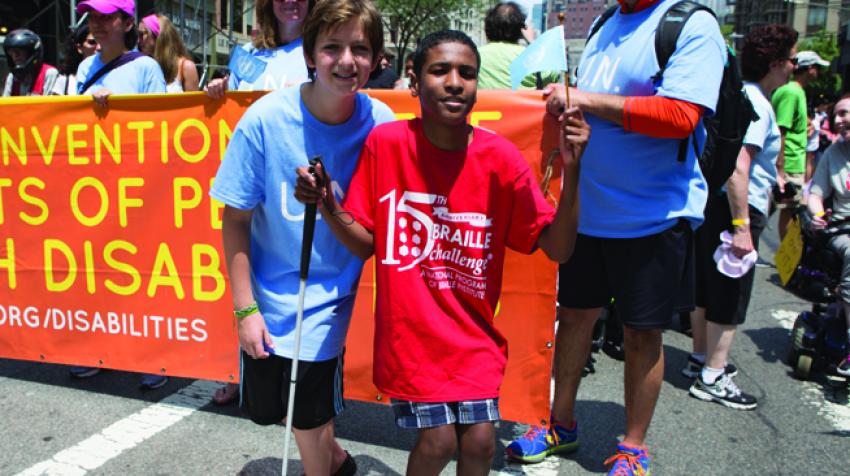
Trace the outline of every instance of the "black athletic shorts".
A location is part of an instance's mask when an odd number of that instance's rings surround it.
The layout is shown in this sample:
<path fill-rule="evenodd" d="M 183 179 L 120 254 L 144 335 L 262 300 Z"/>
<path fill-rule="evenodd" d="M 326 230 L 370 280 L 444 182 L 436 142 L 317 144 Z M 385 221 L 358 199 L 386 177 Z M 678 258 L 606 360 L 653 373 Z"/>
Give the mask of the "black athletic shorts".
<path fill-rule="evenodd" d="M 279 423 L 286 417 L 292 360 L 271 354 L 268 359 L 254 359 L 242 350 L 240 369 L 240 407 L 255 424 L 266 425 Z M 341 353 L 337 358 L 318 362 L 299 361 L 292 425 L 295 429 L 307 430 L 320 427 L 342 412 L 343 408 L 343 357 Z"/>
<path fill-rule="evenodd" d="M 755 266 L 743 277 L 736 279 L 724 275 L 717 270 L 713 255 L 720 242 L 720 235 L 725 229 L 732 233 L 731 212 L 726 194 L 711 196 L 706 207 L 705 222 L 696 232 L 696 305 L 706 309 L 705 319 L 711 322 L 724 325 L 739 325 L 744 323 L 754 282 Z M 749 207 L 750 229 L 755 249 L 758 249 L 760 236 L 766 225 L 767 217 L 753 207 Z"/>
<path fill-rule="evenodd" d="M 639 330 L 661 329 L 669 326 L 675 313 L 693 309 L 693 247 L 693 232 L 689 221 L 680 219 L 674 226 L 657 234 L 636 238 L 602 238 L 579 234 L 571 259 L 560 266 L 558 301 L 559 305 L 568 308 L 589 309 L 605 306 L 613 298 L 617 311 L 625 326 Z"/>

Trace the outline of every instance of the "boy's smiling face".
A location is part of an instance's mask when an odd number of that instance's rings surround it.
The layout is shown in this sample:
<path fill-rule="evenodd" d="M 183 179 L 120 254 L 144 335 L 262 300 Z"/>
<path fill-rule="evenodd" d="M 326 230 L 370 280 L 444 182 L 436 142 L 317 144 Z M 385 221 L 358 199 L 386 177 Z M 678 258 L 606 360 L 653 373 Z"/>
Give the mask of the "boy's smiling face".
<path fill-rule="evenodd" d="M 355 93 L 367 80 L 375 65 L 373 51 L 362 25 L 358 19 L 353 19 L 330 31 L 324 31 L 318 35 L 312 58 L 305 54 L 308 67 L 316 69 L 316 83 L 330 92 L 345 95 Z"/>
<path fill-rule="evenodd" d="M 477 59 L 471 48 L 463 43 L 453 41 L 440 43 L 429 49 L 418 78 L 414 73 L 411 78 L 411 86 L 414 96 L 419 96 L 423 119 L 430 119 L 444 125 L 457 125 L 466 123 L 467 116 L 476 102 L 478 68 Z"/>

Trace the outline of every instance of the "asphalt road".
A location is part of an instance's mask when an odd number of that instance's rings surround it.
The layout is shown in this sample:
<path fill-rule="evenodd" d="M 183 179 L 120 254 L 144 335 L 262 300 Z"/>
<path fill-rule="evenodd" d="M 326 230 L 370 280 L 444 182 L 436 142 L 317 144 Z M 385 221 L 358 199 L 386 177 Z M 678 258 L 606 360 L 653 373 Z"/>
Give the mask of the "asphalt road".
<path fill-rule="evenodd" d="M 234 406 L 220 408 L 208 402 L 218 384 L 174 378 L 163 388 L 142 394 L 137 388 L 138 375 L 110 370 L 88 380 L 71 380 L 64 366 L 0 359 L 0 475 L 34 474 L 153 475 L 279 474 L 284 433 L 281 426 L 258 427 L 240 416 Z M 649 438 L 653 475 L 779 475 L 790 474 L 847 475 L 850 471 L 850 408 L 846 386 L 835 387 L 820 376 L 813 383 L 794 380 L 783 360 L 788 344 L 788 329 L 795 315 L 809 306 L 777 287 L 774 268 L 759 268 L 748 319 L 738 334 L 731 359 L 741 370 L 736 380 L 744 390 L 759 397 L 759 408 L 751 412 L 736 411 L 688 397 L 689 382 L 679 374 L 691 345 L 688 337 L 672 330 L 665 333 L 665 379 Z M 570 457 L 551 457 L 539 465 L 506 465 L 500 455 L 493 464 L 493 474 L 604 474 L 603 460 L 612 454 L 617 439 L 623 432 L 622 363 L 598 353 L 595 372 L 582 382 L 577 410 L 582 447 Z M 415 435 L 395 428 L 388 407 L 349 401 L 345 414 L 337 420 L 336 431 L 344 447 L 354 455 L 362 475 L 402 475 Z M 527 427 L 504 421 L 498 425 L 500 448 Z M 772 263 L 775 229 L 768 229 L 761 253 Z M 291 452 L 290 474 L 302 474 L 296 451 Z M 453 464 L 444 474 L 454 474 Z"/>

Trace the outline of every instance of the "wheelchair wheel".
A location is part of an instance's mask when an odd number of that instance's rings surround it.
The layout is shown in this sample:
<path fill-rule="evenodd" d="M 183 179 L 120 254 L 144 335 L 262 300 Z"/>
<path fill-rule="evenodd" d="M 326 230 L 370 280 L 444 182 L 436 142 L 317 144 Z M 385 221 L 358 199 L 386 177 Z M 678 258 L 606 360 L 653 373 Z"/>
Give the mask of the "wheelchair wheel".
<path fill-rule="evenodd" d="M 800 380 L 808 380 L 810 373 L 813 361 L 812 356 L 804 354 L 800 354 L 797 359 L 796 363 L 794 367 L 794 377 Z"/>
<path fill-rule="evenodd" d="M 803 337 L 805 333 L 802 318 L 802 313 L 795 320 L 791 333 L 790 347 L 786 359 L 786 363 L 792 367 L 796 367 L 802 346 Z"/>

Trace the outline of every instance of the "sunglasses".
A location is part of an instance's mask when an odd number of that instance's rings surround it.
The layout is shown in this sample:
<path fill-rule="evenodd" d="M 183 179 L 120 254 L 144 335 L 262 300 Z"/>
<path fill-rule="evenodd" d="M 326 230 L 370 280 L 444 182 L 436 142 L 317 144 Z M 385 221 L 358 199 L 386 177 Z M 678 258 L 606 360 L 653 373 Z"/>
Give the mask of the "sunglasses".
<path fill-rule="evenodd" d="M 90 46 L 97 46 L 97 40 L 92 38 L 93 39 L 87 39 L 82 42 Z"/>

